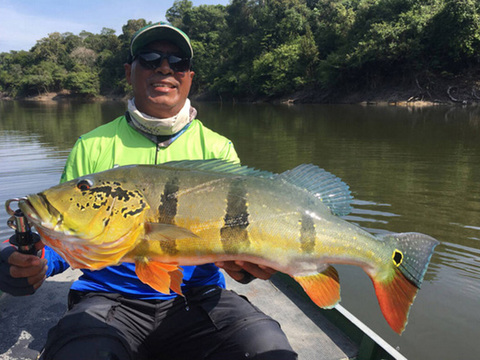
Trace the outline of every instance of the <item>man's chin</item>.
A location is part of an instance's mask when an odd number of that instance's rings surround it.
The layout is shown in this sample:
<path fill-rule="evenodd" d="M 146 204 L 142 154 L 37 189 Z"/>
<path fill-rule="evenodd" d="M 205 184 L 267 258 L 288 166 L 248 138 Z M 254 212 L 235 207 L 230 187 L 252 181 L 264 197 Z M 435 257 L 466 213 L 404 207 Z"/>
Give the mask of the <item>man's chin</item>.
<path fill-rule="evenodd" d="M 183 107 L 184 103 L 180 104 L 169 94 L 163 94 L 153 97 L 149 97 L 148 106 L 143 110 L 136 108 L 140 111 L 150 116 L 158 118 L 167 118 L 172 117 L 178 114 Z"/>

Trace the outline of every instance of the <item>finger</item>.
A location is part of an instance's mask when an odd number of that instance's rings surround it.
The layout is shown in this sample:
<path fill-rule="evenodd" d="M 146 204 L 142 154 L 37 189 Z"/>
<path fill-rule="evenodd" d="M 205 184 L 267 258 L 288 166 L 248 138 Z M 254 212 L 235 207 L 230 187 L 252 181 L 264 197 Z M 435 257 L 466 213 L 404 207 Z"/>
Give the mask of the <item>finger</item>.
<path fill-rule="evenodd" d="M 33 255 L 23 254 L 17 251 L 16 251 L 12 253 L 8 259 L 8 263 L 11 265 L 24 268 L 27 267 L 35 266 L 39 266 L 41 263 L 41 259 L 35 255 Z"/>
<path fill-rule="evenodd" d="M 10 266 L 10 275 L 14 278 L 27 278 L 36 276 L 44 271 L 46 272 L 47 260 L 45 259 L 37 259 L 39 260 L 39 264 L 31 266 L 27 266 L 23 267 L 14 265 Z"/>
<path fill-rule="evenodd" d="M 267 271 L 261 268 L 257 265 L 252 263 L 246 262 L 243 265 L 243 269 L 245 270 L 257 278 L 265 280 L 269 279 L 275 271 L 272 273 L 271 271 Z"/>
<path fill-rule="evenodd" d="M 258 265 L 259 267 L 260 268 L 266 272 L 272 275 L 278 272 L 278 271 L 272 268 L 262 265 Z"/>
<path fill-rule="evenodd" d="M 241 281 L 244 277 L 246 275 L 240 271 L 232 271 L 225 269 L 226 273 L 232 278 L 237 281 Z"/>
<path fill-rule="evenodd" d="M 45 245 L 41 240 L 35 243 L 35 247 L 37 251 L 42 249 L 46 246 Z"/>
<path fill-rule="evenodd" d="M 41 271 L 37 274 L 31 276 L 27 278 L 28 282 L 30 285 L 34 285 L 40 282 L 44 282 L 42 281 L 45 280 L 45 275 L 47 272 L 47 266 L 44 266 Z"/>
<path fill-rule="evenodd" d="M 242 270 L 242 267 L 236 264 L 236 262 L 230 261 L 226 261 L 222 262 L 216 262 L 215 265 L 227 271 L 238 271 Z"/>

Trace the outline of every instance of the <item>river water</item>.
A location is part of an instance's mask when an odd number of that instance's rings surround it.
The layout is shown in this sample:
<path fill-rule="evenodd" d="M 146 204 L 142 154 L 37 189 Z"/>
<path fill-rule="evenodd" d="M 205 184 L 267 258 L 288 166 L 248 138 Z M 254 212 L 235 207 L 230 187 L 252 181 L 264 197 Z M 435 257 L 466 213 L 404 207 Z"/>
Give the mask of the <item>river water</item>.
<path fill-rule="evenodd" d="M 365 107 L 357 105 L 261 105 L 197 103 L 198 116 L 207 126 L 228 137 L 234 142 L 243 164 L 274 172 L 281 172 L 303 163 L 313 163 L 337 175 L 349 184 L 355 198 L 353 212 L 345 218 L 375 233 L 416 231 L 431 235 L 441 242 L 434 255 L 423 285 L 410 312 L 409 323 L 402 337 L 395 334 L 384 321 L 377 304 L 371 282 L 359 268 L 339 266 L 342 289 L 342 304 L 409 359 L 478 359 L 480 351 L 480 108 L 471 108 L 438 106 L 421 108 L 386 107 Z M 0 202 L 50 187 L 58 182 L 66 157 L 78 136 L 122 114 L 125 109 L 125 103 L 41 103 L 0 101 Z M 11 236 L 11 230 L 6 227 L 7 213 L 0 211 L 0 240 Z"/>

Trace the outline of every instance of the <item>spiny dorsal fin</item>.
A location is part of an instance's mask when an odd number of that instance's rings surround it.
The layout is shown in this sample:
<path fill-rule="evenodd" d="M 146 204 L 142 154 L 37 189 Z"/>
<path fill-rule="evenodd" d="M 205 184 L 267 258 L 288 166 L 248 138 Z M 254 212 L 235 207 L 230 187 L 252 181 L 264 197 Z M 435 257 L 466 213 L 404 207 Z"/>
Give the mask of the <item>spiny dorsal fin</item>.
<path fill-rule="evenodd" d="M 291 170 L 288 170 L 278 175 L 277 178 L 282 179 L 292 184 L 305 189 L 321 200 L 335 215 L 342 216 L 347 215 L 351 210 L 351 202 L 353 198 L 351 195 L 348 185 L 344 183 L 341 179 L 323 169 L 311 164 L 302 164 Z"/>
<path fill-rule="evenodd" d="M 192 160 L 170 161 L 156 166 L 165 167 L 171 167 L 183 169 L 218 172 L 219 173 L 225 173 L 237 175 L 247 176 L 270 177 L 275 176 L 271 172 L 259 170 L 245 166 L 240 165 L 239 163 L 218 159 L 211 159 L 207 160 Z"/>
<path fill-rule="evenodd" d="M 342 216 L 348 214 L 351 210 L 351 203 L 352 197 L 348 186 L 340 179 L 334 175 L 312 164 L 304 164 L 278 175 L 267 171 L 259 170 L 238 164 L 234 162 L 217 159 L 211 159 L 209 160 L 187 160 L 167 162 L 156 166 L 205 171 L 209 171 L 244 176 L 251 176 L 275 179 L 282 179 L 292 184 L 305 189 L 313 194 L 318 198 L 336 215 Z"/>

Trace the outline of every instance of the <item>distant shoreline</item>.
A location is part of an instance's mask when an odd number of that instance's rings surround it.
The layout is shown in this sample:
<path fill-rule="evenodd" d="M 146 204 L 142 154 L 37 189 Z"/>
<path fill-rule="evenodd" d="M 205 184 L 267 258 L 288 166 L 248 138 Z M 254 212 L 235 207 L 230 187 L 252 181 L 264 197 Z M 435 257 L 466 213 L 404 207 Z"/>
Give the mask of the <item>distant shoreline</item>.
<path fill-rule="evenodd" d="M 325 90 L 315 89 L 305 90 L 275 98 L 256 98 L 250 99 L 222 98 L 205 94 L 191 94 L 191 99 L 204 102 L 265 103 L 286 104 L 290 105 L 299 104 L 358 104 L 368 106 L 386 106 L 419 107 L 446 105 L 464 106 L 469 105 L 476 106 L 480 104 L 480 86 L 473 77 L 463 78 L 438 78 L 421 85 L 417 79 L 412 79 L 401 84 L 394 83 L 390 84 L 384 84 L 373 89 L 347 89 Z M 125 102 L 130 98 L 130 94 L 122 95 L 104 95 L 93 97 L 89 97 L 73 94 L 66 91 L 39 94 L 35 96 L 12 98 L 0 92 L 0 100 L 15 101 L 50 102 L 73 101 L 91 102 L 106 101 L 116 101 Z M 477 85 L 479 89 L 477 94 Z"/>

